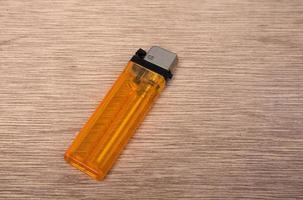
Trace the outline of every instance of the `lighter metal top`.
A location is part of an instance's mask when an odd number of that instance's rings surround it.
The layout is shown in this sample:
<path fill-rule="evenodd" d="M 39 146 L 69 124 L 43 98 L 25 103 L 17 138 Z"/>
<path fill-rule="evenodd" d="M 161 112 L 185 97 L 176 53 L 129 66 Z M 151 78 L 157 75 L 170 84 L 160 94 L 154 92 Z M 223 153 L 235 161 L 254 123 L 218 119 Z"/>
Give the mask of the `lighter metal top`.
<path fill-rule="evenodd" d="M 148 51 L 144 59 L 145 60 L 158 66 L 169 71 L 173 71 L 173 70 L 176 65 L 178 60 L 177 55 L 178 54 L 169 51 L 158 46 L 152 46 Z"/>

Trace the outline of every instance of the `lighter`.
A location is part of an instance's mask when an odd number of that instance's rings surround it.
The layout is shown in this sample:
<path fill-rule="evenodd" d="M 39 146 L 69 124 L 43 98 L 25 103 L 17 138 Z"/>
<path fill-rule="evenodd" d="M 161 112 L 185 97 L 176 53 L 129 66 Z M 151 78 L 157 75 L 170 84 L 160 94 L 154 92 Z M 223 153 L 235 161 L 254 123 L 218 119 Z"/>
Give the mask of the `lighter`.
<path fill-rule="evenodd" d="M 169 51 L 157 46 L 152 46 L 147 53 L 143 50 L 139 49 L 129 62 L 106 96 L 76 137 L 67 151 L 64 156 L 65 160 L 73 166 L 84 172 L 96 180 L 102 180 L 110 170 L 119 155 L 154 102 L 164 88 L 167 81 L 172 78 L 172 70 L 177 63 L 177 55 Z"/>

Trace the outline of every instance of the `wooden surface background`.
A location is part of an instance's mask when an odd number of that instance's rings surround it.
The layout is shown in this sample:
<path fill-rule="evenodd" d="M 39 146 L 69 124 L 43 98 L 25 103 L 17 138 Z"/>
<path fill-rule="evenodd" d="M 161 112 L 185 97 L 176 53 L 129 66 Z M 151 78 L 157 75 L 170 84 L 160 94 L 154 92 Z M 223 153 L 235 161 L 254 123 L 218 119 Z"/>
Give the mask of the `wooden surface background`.
<path fill-rule="evenodd" d="M 203 0 L 184 1 L 170 0 L 148 1 L 132 0 L 128 1 L 34 0 L 28 1 L 0 0 L 0 199 L 70 199 L 101 200 L 115 199 L 303 199 L 303 0 L 297 0 L 233 0 L 225 1 Z M 180 62 L 173 79 L 139 129 L 111 172 L 103 182 L 94 181 L 65 163 L 62 156 L 78 131 L 94 110 L 134 52 L 140 47 L 147 49 L 152 45 L 158 45 L 178 53 Z"/>

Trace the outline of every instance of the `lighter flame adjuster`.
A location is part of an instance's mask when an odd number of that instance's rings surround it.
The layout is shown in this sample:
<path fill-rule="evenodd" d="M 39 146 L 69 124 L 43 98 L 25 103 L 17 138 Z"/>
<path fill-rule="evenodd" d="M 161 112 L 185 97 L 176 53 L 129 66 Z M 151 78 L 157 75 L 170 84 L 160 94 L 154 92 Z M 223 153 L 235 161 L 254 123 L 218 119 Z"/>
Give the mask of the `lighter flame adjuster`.
<path fill-rule="evenodd" d="M 64 156 L 65 160 L 73 166 L 84 172 L 96 180 L 102 180 L 109 171 L 142 120 L 153 104 L 156 99 L 165 87 L 167 81 L 172 78 L 172 72 L 177 63 L 177 55 L 169 51 L 157 46 L 152 46 L 147 53 L 142 49 L 138 50 L 128 63 L 123 71 L 103 100 L 92 115 L 76 137 L 67 151 Z"/>

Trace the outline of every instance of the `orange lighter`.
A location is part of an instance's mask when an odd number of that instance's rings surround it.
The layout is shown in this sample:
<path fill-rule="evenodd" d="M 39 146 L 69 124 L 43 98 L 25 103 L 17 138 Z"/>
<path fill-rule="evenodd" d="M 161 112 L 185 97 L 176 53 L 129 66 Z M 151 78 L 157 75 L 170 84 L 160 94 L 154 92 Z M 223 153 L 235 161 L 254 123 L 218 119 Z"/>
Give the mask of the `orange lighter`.
<path fill-rule="evenodd" d="M 148 111 L 165 86 L 167 80 L 172 78 L 172 70 L 177 63 L 177 55 L 158 46 L 153 46 L 147 53 L 143 50 L 139 49 L 129 62 L 104 99 L 90 118 L 81 130 L 69 148 L 66 152 L 64 157 L 67 162 L 84 172 L 96 180 L 100 180 L 104 178 L 111 168 L 121 152 Z"/>

